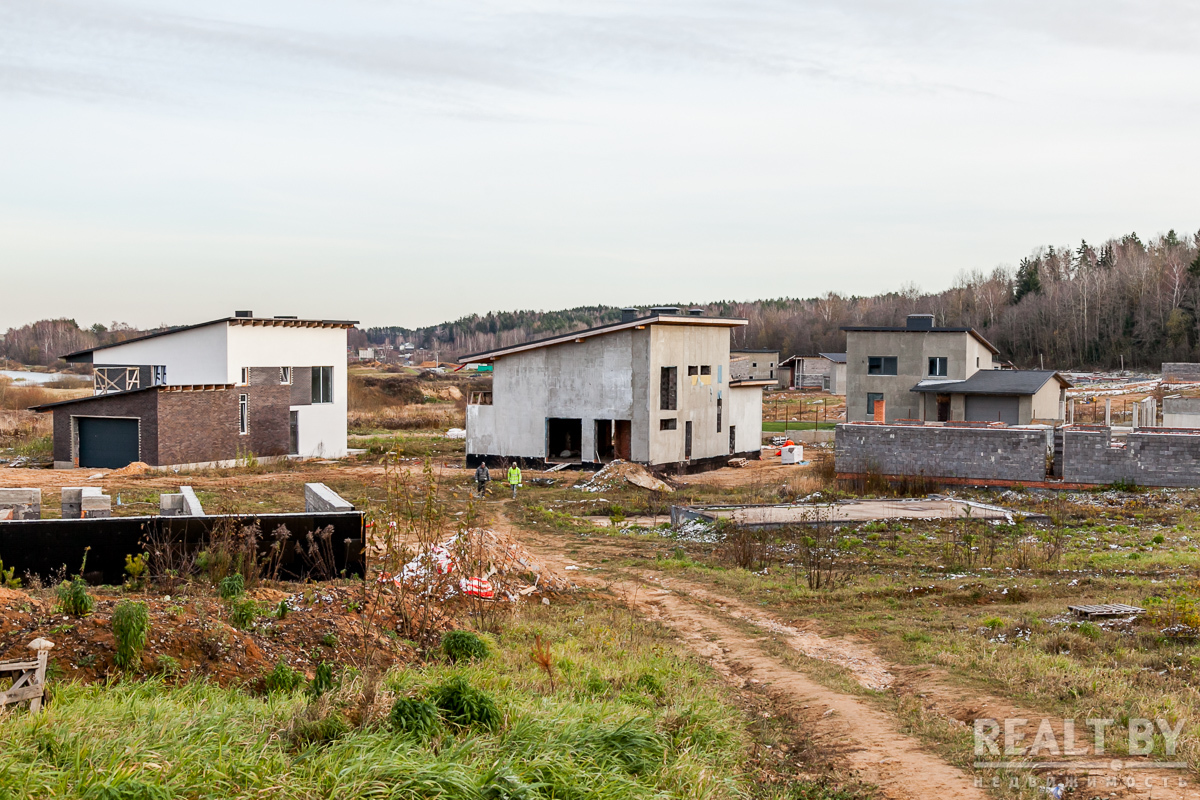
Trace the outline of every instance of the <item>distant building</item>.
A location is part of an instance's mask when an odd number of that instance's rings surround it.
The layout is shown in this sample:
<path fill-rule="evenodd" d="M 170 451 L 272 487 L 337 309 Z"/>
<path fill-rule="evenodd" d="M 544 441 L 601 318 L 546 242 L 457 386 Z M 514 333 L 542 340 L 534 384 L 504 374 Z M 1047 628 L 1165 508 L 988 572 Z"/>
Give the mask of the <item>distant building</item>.
<path fill-rule="evenodd" d="M 679 314 L 677 309 L 657 308 L 646 314 L 627 308 L 620 322 L 467 356 L 459 362 L 490 364 L 493 368 L 493 391 L 473 393 L 467 409 L 467 458 L 469 464 L 514 459 L 536 463 L 601 463 L 620 458 L 650 465 L 680 464 L 688 468 L 723 465 L 733 454 L 757 459 L 761 442 L 762 388 L 772 382 L 733 378 L 730 369 L 730 330 L 745 325 L 746 320 Z"/>
<path fill-rule="evenodd" d="M 916 418 L 928 421 L 961 421 L 1002 422 L 1011 425 L 1062 422 L 1067 390 L 1072 385 L 1060 374 L 1051 370 L 1019 370 L 997 369 L 988 371 L 978 371 L 965 380 L 948 380 L 932 378 L 919 382 L 911 391 L 921 397 L 922 407 Z"/>
<path fill-rule="evenodd" d="M 797 389 L 814 389 L 828 392 L 835 395 L 846 395 L 846 353 L 820 353 L 814 356 L 793 356 L 780 362 L 780 368 L 785 371 L 785 385 Z"/>
<path fill-rule="evenodd" d="M 783 387 L 782 371 L 779 367 L 779 350 L 730 350 L 731 368 L 735 376 L 741 379 L 759 381 L 773 381 L 778 386 Z"/>
<path fill-rule="evenodd" d="M 346 455 L 346 373 L 347 331 L 354 321 L 303 320 L 292 317 L 259 318 L 246 311 L 231 317 L 152 334 L 63 356 L 68 362 L 93 364 L 94 396 L 35 407 L 54 416 L 54 461 L 56 467 L 118 468 L 138 460 L 154 466 L 232 464 L 240 457 L 322 456 L 335 458 Z"/>

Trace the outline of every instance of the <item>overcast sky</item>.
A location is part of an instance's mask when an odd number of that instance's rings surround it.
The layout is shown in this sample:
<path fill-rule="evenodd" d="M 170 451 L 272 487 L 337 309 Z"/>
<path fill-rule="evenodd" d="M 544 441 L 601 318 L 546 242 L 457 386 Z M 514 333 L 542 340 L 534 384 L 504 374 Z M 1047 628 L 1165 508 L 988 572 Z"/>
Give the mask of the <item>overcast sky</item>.
<path fill-rule="evenodd" d="M 418 326 L 487 310 L 879 292 L 914 283 L 925 289 L 944 288 L 959 271 L 1014 263 L 1036 245 L 1200 228 L 1200 5 L 1182 1 L 1037 0 L 828 0 L 647 2 L 264 0 L 0 0 L 0 329 L 47 316 L 147 325 L 201 321 L 240 310 Z"/>

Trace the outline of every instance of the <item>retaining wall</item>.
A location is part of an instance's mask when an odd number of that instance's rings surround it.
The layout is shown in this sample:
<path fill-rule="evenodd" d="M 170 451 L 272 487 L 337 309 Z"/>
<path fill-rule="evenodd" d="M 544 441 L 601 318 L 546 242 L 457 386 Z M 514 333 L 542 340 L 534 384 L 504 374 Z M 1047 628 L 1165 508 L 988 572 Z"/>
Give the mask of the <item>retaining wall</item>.
<path fill-rule="evenodd" d="M 845 423 L 837 426 L 835 442 L 835 464 L 838 473 L 872 473 L 943 478 L 1033 482 L 1046 480 L 1047 435 L 1045 431 L 1037 429 L 978 427 L 939 427 Z"/>
<path fill-rule="evenodd" d="M 1113 440 L 1109 429 L 1068 429 L 1064 430 L 1063 479 L 1068 482 L 1106 485 L 1119 482 L 1144 486 L 1181 487 L 1200 487 L 1200 436 L 1197 432 L 1167 431 L 1160 429 L 1131 432 L 1122 440 Z"/>

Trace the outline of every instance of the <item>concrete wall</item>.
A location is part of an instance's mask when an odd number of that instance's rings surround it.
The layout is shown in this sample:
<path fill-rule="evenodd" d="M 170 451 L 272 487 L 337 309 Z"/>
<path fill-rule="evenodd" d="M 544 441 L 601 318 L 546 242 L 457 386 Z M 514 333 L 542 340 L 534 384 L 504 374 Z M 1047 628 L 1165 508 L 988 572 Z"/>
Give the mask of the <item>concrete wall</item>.
<path fill-rule="evenodd" d="M 734 451 L 736 454 L 757 453 L 761 447 L 762 439 L 762 387 L 736 387 L 727 394 L 730 398 L 727 424 L 736 425 Z M 727 446 L 729 437 L 726 429 L 725 437 Z"/>
<path fill-rule="evenodd" d="M 786 381 L 786 370 L 779 368 L 779 351 L 760 352 L 732 350 L 729 355 L 731 360 L 737 359 L 738 364 L 734 369 L 739 378 L 755 380 L 776 380 L 782 387 Z"/>
<path fill-rule="evenodd" d="M 728 416 L 735 404 L 729 385 L 729 329 L 698 326 L 651 325 L 648 406 L 650 418 L 649 431 L 649 464 L 671 464 L 685 461 L 685 434 L 687 421 L 692 423 L 692 461 L 729 455 Z M 677 367 L 678 386 L 676 410 L 660 410 L 659 383 L 660 367 Z M 687 375 L 689 366 L 709 366 L 712 374 L 692 376 Z M 716 400 L 722 397 L 723 417 L 721 431 L 716 427 Z M 664 419 L 677 419 L 675 430 L 661 430 L 660 421 Z M 747 431 L 749 441 L 758 442 L 758 431 Z M 740 440 L 743 432 L 740 426 L 736 432 Z M 758 354 L 772 359 L 774 354 Z"/>
<path fill-rule="evenodd" d="M 835 460 L 837 472 L 860 473 L 874 472 L 879 474 L 1028 482 L 1042 482 L 1046 476 L 1046 432 L 1038 429 L 906 426 L 840 424 L 836 427 Z"/>
<path fill-rule="evenodd" d="M 1064 407 L 1066 391 L 1057 379 L 1051 378 L 1038 392 L 1033 395 L 1029 419 L 1025 417 L 1023 407 L 1021 418 L 1023 425 L 1034 421 L 1047 422 L 1063 421 Z"/>
<path fill-rule="evenodd" d="M 1200 363 L 1178 362 L 1166 362 L 1161 365 L 1162 380 L 1167 383 L 1181 383 L 1200 382 Z"/>
<path fill-rule="evenodd" d="M 878 332 L 847 331 L 847 370 L 846 375 L 847 421 L 867 421 L 867 394 L 878 392 L 884 394 L 886 422 L 898 419 L 921 419 L 923 403 L 920 394 L 909 391 L 917 382 L 928 378 L 928 358 L 945 356 L 948 360 L 948 379 L 964 380 L 981 369 L 992 369 L 992 353 L 968 332 L 957 333 L 902 330 Z M 868 375 L 868 359 L 872 356 L 895 356 L 898 360 L 898 374 L 894 376 Z"/>
<path fill-rule="evenodd" d="M 1123 482 L 1145 486 L 1200 487 L 1200 434 L 1163 432 L 1162 430 L 1139 431 L 1128 434 L 1123 441 L 1111 439 L 1111 430 L 1106 428 L 1082 429 L 1067 428 L 1064 433 L 1064 481 L 1100 484 Z"/>
<path fill-rule="evenodd" d="M 1178 397 L 1176 398 L 1165 398 L 1163 402 L 1163 427 L 1172 428 L 1200 428 L 1200 397 Z"/>

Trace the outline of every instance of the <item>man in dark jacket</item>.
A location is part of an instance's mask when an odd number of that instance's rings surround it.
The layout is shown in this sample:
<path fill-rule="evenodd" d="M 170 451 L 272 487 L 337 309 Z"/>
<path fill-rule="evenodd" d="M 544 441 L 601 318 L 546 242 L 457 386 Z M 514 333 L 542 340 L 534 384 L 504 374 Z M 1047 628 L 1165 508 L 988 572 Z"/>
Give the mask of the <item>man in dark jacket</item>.
<path fill-rule="evenodd" d="M 486 486 L 490 479 L 490 473 L 485 463 L 480 463 L 474 474 L 478 489 L 478 496 L 483 497 L 486 490 Z"/>

